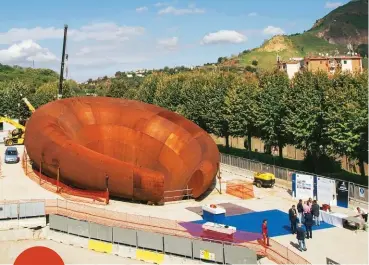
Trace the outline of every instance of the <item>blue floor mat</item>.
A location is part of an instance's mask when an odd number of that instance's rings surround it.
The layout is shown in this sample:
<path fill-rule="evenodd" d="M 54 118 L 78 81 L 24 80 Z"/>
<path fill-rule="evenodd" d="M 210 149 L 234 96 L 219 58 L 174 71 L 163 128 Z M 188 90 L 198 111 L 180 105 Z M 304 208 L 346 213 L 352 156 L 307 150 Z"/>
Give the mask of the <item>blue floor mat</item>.
<path fill-rule="evenodd" d="M 267 211 L 255 212 L 233 216 L 226 216 L 225 219 L 224 224 L 235 227 L 239 230 L 255 233 L 261 233 L 261 226 L 264 219 L 268 219 L 268 228 L 269 236 L 273 237 L 291 234 L 289 218 L 288 214 L 278 210 L 271 210 Z M 331 225 L 323 222 L 321 222 L 320 226 L 313 226 L 313 231 L 316 230 L 325 229 L 335 227 Z M 192 223 L 202 224 L 207 221 L 202 220 L 195 221 Z"/>

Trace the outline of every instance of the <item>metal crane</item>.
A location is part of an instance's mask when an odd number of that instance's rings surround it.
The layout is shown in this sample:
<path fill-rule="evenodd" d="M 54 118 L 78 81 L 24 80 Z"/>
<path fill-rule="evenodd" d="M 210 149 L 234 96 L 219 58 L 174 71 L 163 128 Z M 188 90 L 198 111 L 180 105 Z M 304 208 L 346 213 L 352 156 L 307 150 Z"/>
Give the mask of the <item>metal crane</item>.
<path fill-rule="evenodd" d="M 60 73 L 59 86 L 58 95 L 58 99 L 61 99 L 62 97 L 62 89 L 64 76 L 64 71 L 65 57 L 66 45 L 67 35 L 68 25 L 65 25 L 64 28 L 64 35 L 63 44 L 62 55 L 61 66 Z"/>

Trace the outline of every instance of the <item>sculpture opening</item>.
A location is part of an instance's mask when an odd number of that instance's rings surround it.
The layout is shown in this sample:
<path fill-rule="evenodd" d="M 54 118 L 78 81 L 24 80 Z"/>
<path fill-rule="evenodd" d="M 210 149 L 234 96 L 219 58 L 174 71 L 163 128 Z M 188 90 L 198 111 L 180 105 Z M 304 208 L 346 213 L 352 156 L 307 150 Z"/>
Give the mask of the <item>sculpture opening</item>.
<path fill-rule="evenodd" d="M 197 198 L 209 188 L 216 174 L 220 156 L 216 145 L 210 136 L 196 124 L 177 114 L 157 106 L 130 100 L 100 97 L 78 97 L 51 102 L 39 108 L 31 117 L 27 124 L 25 136 L 25 145 L 30 158 L 36 166 L 42 165 L 42 169 L 49 177 L 56 178 L 58 167 L 60 179 L 63 183 L 87 190 L 99 190 L 104 191 L 106 187 L 106 176 L 109 177 L 108 186 L 111 196 L 146 201 L 158 202 L 163 201 L 165 191 L 183 190 L 188 187 L 192 189 L 193 197 Z"/>

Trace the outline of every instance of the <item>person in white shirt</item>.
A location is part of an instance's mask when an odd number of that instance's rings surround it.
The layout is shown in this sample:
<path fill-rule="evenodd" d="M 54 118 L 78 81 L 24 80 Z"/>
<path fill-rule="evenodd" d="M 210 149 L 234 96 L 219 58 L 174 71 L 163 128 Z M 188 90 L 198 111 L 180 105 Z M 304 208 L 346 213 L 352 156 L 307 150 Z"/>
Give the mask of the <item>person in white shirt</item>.
<path fill-rule="evenodd" d="M 366 223 L 368 218 L 368 213 L 363 209 L 359 207 L 357 207 L 357 211 L 365 221 Z"/>

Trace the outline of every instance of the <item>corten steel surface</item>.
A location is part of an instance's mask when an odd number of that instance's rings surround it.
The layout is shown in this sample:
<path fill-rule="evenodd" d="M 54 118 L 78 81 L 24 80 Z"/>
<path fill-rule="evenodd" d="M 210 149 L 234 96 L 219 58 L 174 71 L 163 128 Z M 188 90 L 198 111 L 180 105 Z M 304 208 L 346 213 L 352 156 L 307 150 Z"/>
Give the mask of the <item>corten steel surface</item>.
<path fill-rule="evenodd" d="M 219 163 L 220 157 L 216 144 L 206 132 L 192 122 L 177 114 L 157 106 L 129 100 L 100 97 L 78 97 L 51 102 L 39 108 L 32 115 L 26 126 L 25 143 L 29 156 L 37 168 L 41 165 L 42 171 L 51 177 L 56 178 L 58 165 L 60 169 L 60 180 L 66 184 L 85 189 L 106 190 L 106 184 L 105 177 L 109 176 L 109 191 L 111 195 L 124 198 L 156 202 L 162 201 L 165 191 L 191 188 L 195 199 L 205 192 L 213 183 Z"/>

